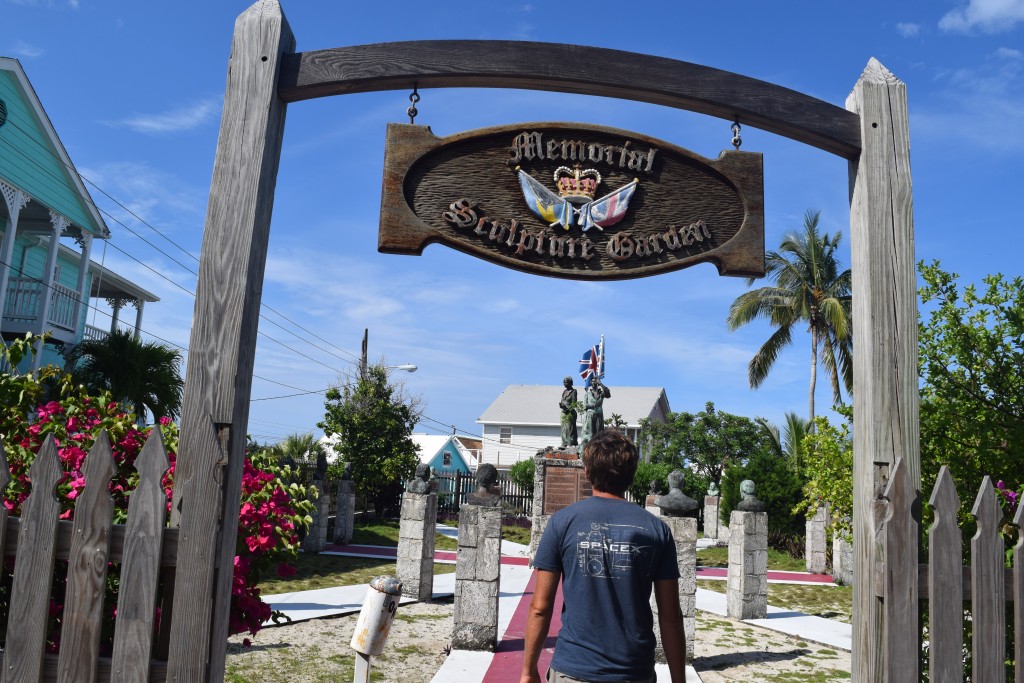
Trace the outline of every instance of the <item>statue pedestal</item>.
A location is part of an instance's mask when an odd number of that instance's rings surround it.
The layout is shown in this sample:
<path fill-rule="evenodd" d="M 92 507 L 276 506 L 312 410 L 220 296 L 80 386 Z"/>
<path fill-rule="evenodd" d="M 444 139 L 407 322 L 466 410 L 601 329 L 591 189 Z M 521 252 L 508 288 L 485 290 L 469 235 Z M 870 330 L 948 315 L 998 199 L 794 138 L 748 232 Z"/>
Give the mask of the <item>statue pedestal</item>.
<path fill-rule="evenodd" d="M 466 504 L 460 508 L 452 645 L 453 649 L 494 651 L 497 644 L 498 616 L 498 605 L 500 574 L 501 507 L 483 507 Z"/>
<path fill-rule="evenodd" d="M 686 637 L 686 658 L 689 663 L 694 657 L 695 623 L 696 563 L 697 519 L 690 517 L 676 517 L 664 515 L 660 517 L 669 527 L 675 540 L 678 570 L 680 575 L 678 586 L 678 598 L 683 617 L 684 630 Z M 657 603 L 652 593 L 651 603 L 654 620 L 659 661 L 664 657 L 659 628 Z"/>
<path fill-rule="evenodd" d="M 402 594 L 423 601 L 428 601 L 432 598 L 433 582 L 433 564 L 437 501 L 437 493 L 421 494 L 407 492 L 403 496 L 397 553 L 396 577 L 402 582 Z"/>
<path fill-rule="evenodd" d="M 727 615 L 733 619 L 761 619 L 767 617 L 767 513 L 734 511 L 731 514 L 727 590 Z"/>

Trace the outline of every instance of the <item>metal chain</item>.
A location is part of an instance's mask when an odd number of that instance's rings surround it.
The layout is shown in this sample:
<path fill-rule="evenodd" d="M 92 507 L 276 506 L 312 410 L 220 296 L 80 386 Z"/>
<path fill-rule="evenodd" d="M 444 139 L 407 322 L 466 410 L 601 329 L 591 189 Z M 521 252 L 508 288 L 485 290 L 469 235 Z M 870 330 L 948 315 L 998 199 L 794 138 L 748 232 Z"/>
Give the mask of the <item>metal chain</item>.
<path fill-rule="evenodd" d="M 731 141 L 734 147 L 738 152 L 742 143 L 741 134 L 741 127 L 739 123 L 738 117 L 737 117 L 731 127 L 731 129 L 733 136 Z"/>
<path fill-rule="evenodd" d="M 418 115 L 418 111 L 416 105 L 420 100 L 417 87 L 415 85 L 413 91 L 409 97 L 411 104 L 407 111 L 410 124 L 414 124 L 414 118 Z"/>

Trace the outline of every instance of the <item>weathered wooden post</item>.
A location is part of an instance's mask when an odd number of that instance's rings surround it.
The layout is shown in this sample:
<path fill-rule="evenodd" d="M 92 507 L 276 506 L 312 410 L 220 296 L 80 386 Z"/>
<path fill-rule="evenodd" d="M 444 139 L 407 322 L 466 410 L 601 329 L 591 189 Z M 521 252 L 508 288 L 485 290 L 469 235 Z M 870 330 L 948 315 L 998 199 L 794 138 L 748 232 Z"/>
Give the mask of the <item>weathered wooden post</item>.
<path fill-rule="evenodd" d="M 222 118 L 204 233 L 188 361 L 174 491 L 172 522 L 181 528 L 169 648 L 168 679 L 182 681 L 221 680 L 223 676 L 240 492 L 256 337 L 270 223 L 286 107 L 276 92 L 282 53 L 294 52 L 294 39 L 277 0 L 260 0 L 240 15 L 235 25 Z"/>
<path fill-rule="evenodd" d="M 917 308 L 906 86 L 872 57 L 848 99 L 845 108 L 859 115 L 862 148 L 859 157 L 850 162 L 853 342 L 854 348 L 854 559 L 852 676 L 856 683 L 912 680 L 905 677 L 885 678 L 881 653 L 883 644 L 882 609 L 875 595 L 875 566 L 884 558 L 876 556 L 873 500 L 881 494 L 896 459 L 902 457 L 915 492 L 920 490 L 919 417 L 917 371 Z M 900 598 L 917 605 L 916 582 L 914 593 Z M 917 543 L 913 543 L 912 557 L 905 558 L 916 566 Z"/>

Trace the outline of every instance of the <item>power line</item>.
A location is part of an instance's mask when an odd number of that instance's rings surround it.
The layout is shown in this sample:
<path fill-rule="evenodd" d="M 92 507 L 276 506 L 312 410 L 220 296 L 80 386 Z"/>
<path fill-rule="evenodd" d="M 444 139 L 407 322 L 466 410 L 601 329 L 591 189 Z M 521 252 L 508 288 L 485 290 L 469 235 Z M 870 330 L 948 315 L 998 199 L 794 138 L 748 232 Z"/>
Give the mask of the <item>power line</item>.
<path fill-rule="evenodd" d="M 32 141 L 37 143 L 40 149 L 73 172 L 141 223 L 198 263 L 200 259 L 141 217 L 112 195 L 90 179 L 82 175 L 71 165 L 29 136 Z M 359 357 L 327 340 L 268 305 L 261 303 L 261 307 L 272 312 L 296 327 L 354 360 L 348 360 L 316 345 L 310 344 L 319 350 L 347 362 L 359 361 Z M 91 206 L 140 239 L 155 250 L 188 272 L 198 277 L 198 273 L 171 256 L 143 237 L 114 215 L 95 204 L 91 197 L 85 197 Z M 67 186 L 63 179 L 55 175 L 21 150 L 8 143 L 9 147 L 59 182 Z M 115 246 L 121 252 L 188 293 L 194 298 L 195 294 L 169 279 Z M 261 314 L 260 317 L 303 341 L 310 342 Z M 17 124 L 12 124 L 24 133 L 28 133 Z"/>

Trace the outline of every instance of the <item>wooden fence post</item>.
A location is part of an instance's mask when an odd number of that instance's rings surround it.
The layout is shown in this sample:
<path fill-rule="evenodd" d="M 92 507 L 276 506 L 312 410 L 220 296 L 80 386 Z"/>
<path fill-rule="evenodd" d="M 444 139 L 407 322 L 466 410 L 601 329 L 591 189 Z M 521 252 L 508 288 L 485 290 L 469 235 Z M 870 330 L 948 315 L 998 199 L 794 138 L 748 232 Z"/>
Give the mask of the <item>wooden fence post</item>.
<path fill-rule="evenodd" d="M 941 466 L 929 503 L 934 513 L 934 521 L 928 532 L 929 567 L 928 578 L 929 634 L 929 682 L 934 683 L 958 683 L 963 681 L 962 645 L 963 641 L 963 564 L 961 531 L 958 525 L 959 498 L 947 466 Z"/>
<path fill-rule="evenodd" d="M 294 39 L 277 0 L 260 0 L 242 13 L 236 21 L 204 235 L 190 345 L 175 480 L 172 520 L 180 526 L 181 533 L 169 648 L 169 681 L 222 680 L 241 479 L 257 329 L 271 216 L 286 108 L 277 93 L 281 55 L 294 51 Z"/>
<path fill-rule="evenodd" d="M 971 541 L 971 606 L 972 628 L 972 681 L 999 681 L 1004 679 L 1005 631 L 1004 549 L 999 530 L 1003 515 L 991 478 L 986 475 L 979 489 L 972 511 L 977 523 L 977 530 Z"/>
<path fill-rule="evenodd" d="M 851 194 L 851 242 L 854 367 L 854 568 L 852 677 L 855 683 L 882 681 L 882 613 L 872 586 L 876 558 L 872 504 L 875 494 L 874 475 L 876 464 L 891 466 L 902 457 L 915 491 L 920 489 L 917 363 L 917 308 L 906 86 L 872 57 L 848 99 L 845 108 L 860 115 L 861 155 L 850 164 Z"/>

